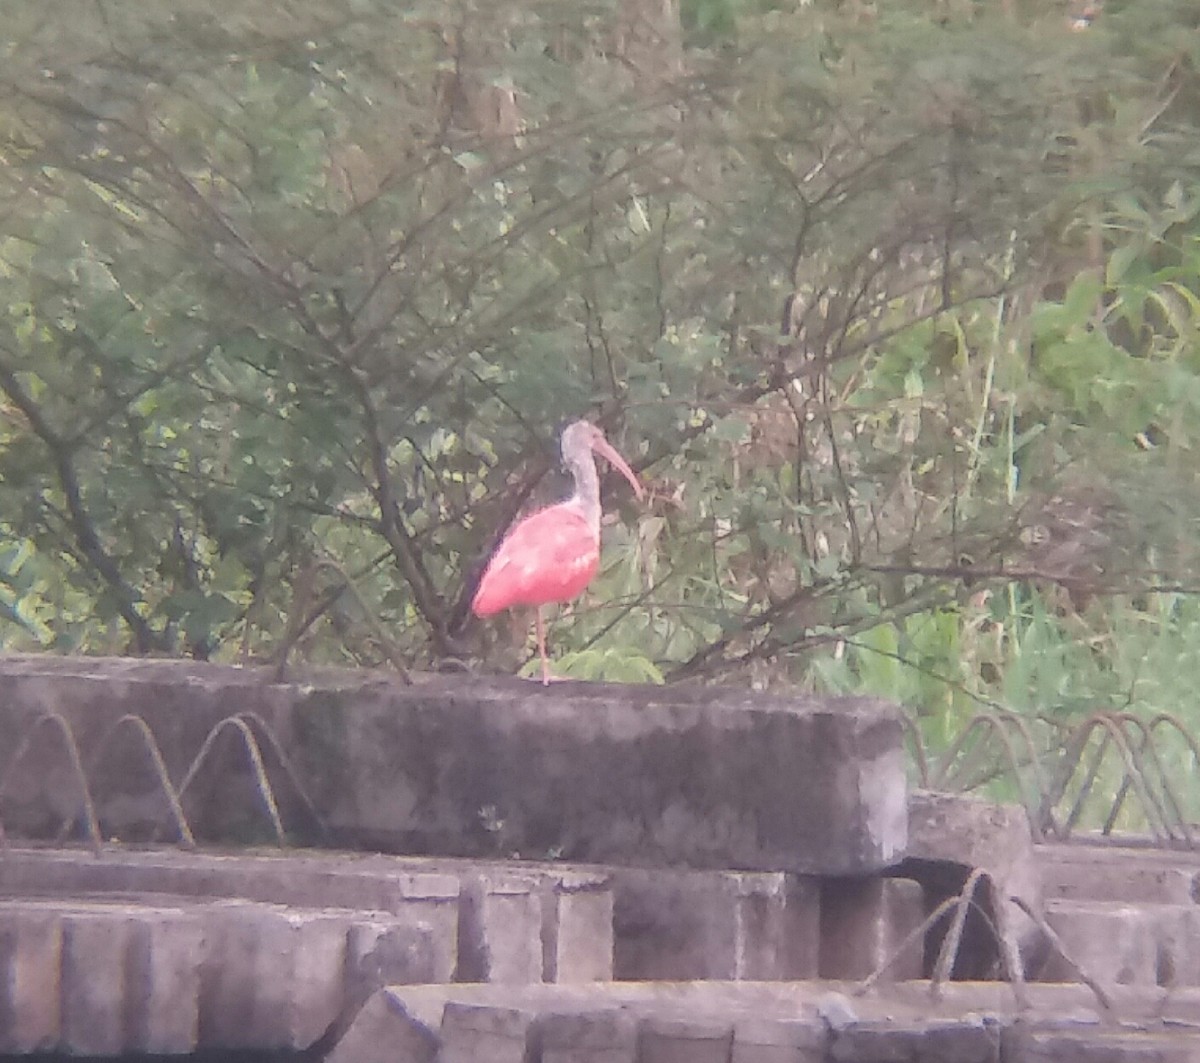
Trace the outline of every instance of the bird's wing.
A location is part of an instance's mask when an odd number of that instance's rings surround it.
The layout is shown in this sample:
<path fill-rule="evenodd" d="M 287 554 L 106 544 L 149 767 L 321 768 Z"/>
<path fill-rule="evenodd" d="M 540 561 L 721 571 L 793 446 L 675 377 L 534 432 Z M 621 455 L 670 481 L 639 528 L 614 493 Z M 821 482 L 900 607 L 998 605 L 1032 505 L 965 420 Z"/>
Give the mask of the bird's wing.
<path fill-rule="evenodd" d="M 516 525 L 494 554 L 484 574 L 472 605 L 475 615 L 487 616 L 514 605 L 536 605 L 572 599 L 584 589 L 595 574 L 599 560 L 599 543 L 584 517 L 570 508 L 553 506 L 532 515 Z"/>

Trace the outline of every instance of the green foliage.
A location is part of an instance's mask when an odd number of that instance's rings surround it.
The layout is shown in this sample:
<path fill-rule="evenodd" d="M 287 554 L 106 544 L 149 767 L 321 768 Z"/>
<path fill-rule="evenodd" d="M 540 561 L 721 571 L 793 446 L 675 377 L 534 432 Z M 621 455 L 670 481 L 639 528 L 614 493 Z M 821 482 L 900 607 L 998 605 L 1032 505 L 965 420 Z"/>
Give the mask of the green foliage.
<path fill-rule="evenodd" d="M 594 681 L 662 684 L 664 680 L 661 672 L 655 664 L 645 656 L 613 648 L 601 649 L 589 649 L 565 654 L 557 660 L 555 666 L 556 674 L 568 678 Z M 540 676 L 540 666 L 532 661 L 522 669 L 522 674 L 532 677 Z"/>

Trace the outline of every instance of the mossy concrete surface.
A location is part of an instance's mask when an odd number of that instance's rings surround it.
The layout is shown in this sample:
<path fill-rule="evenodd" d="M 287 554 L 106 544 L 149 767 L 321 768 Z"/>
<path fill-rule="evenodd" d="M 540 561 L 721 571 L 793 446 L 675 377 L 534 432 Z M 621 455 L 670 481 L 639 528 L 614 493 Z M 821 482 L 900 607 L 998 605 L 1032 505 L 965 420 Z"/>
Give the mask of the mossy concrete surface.
<path fill-rule="evenodd" d="M 878 699 L 784 697 L 731 688 L 672 688 L 562 682 L 546 687 L 519 680 L 430 675 L 409 686 L 387 673 L 322 670 L 277 683 L 273 670 L 174 661 L 13 656 L 0 659 L 0 747 L 22 754 L 5 778 L 0 813 L 10 835 L 53 838 L 65 822 L 84 824 L 82 794 L 67 732 L 76 746 L 102 831 L 123 840 L 168 840 L 179 830 L 154 764 L 154 746 L 180 799 L 189 827 L 199 839 L 239 843 L 273 840 L 272 804 L 292 840 L 411 854 L 568 860 L 615 864 L 834 874 L 864 874 L 892 865 L 905 855 L 907 820 L 901 721 L 894 707 Z"/>

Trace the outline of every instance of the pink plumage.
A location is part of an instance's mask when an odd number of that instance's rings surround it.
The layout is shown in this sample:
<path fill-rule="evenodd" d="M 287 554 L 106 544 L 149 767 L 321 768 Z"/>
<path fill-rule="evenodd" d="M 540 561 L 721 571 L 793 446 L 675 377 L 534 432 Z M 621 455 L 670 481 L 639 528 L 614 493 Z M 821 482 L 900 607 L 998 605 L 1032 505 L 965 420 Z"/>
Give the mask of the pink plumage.
<path fill-rule="evenodd" d="M 591 535 L 586 519 L 566 502 L 540 511 L 516 525 L 491 559 L 479 586 L 472 607 L 477 616 L 486 617 L 513 606 L 534 606 L 572 600 L 584 590 L 596 573 L 599 562 L 599 541 Z"/>
<path fill-rule="evenodd" d="M 505 537 L 488 563 L 472 603 L 472 611 L 482 618 L 514 606 L 534 606 L 544 683 L 550 682 L 541 606 L 553 602 L 567 602 L 581 594 L 598 570 L 600 553 L 600 489 L 592 451 L 600 453 L 629 480 L 639 500 L 643 490 L 635 474 L 598 428 L 583 420 L 569 425 L 562 435 L 562 455 L 575 480 L 575 491 L 569 500 L 543 509 L 518 522 Z"/>

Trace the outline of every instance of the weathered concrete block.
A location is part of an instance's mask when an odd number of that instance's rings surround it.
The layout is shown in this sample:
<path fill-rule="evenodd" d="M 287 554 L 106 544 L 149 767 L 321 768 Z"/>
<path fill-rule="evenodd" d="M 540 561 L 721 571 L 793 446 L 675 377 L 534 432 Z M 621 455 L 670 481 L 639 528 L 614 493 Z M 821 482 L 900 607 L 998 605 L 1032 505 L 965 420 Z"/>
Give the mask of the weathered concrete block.
<path fill-rule="evenodd" d="M 86 754 L 121 715 L 136 711 L 156 734 L 172 777 L 179 778 L 212 728 L 235 711 L 250 714 L 275 734 L 338 844 L 437 855 L 487 856 L 499 843 L 530 858 L 554 852 L 567 860 L 632 865 L 759 869 L 821 874 L 862 874 L 887 866 L 904 855 L 908 820 L 900 718 L 893 706 L 874 698 L 777 697 L 741 689 L 615 686 L 567 682 L 545 688 L 525 681 L 436 676 L 409 687 L 382 673 L 321 671 L 294 683 L 276 684 L 269 669 L 243 669 L 179 662 L 9 657 L 0 660 L 0 745 L 18 738 L 41 711 L 62 711 Z M 217 838 L 253 829 L 261 804 L 243 742 L 231 732 L 187 795 L 198 835 Z M 129 741 L 107 755 L 92 782 L 105 828 L 130 839 L 144 835 L 148 818 L 163 821 L 161 797 L 138 744 Z M 61 795 L 45 785 L 46 772 L 33 763 L 11 793 L 14 829 L 54 831 L 62 813 Z M 276 795 L 287 822 L 311 827 L 311 820 L 283 772 L 273 771 Z"/>
<path fill-rule="evenodd" d="M 1046 920 L 1062 941 L 1067 952 L 1090 976 L 1108 984 L 1150 986 L 1157 985 L 1159 928 L 1158 914 L 1154 909 L 1104 902 L 1059 902 L 1047 903 Z M 1039 975 L 1042 981 L 1074 981 L 1075 976 L 1069 965 L 1055 951 L 1048 958 Z"/>
<path fill-rule="evenodd" d="M 740 1021 L 735 1025 L 731 1063 L 824 1063 L 826 1049 L 830 1036 L 828 1026 L 818 1018 L 810 1020 L 792 1020 L 765 1018 L 752 1018 Z"/>
<path fill-rule="evenodd" d="M 1200 1013 L 1200 990 L 1114 986 L 1110 994 L 1121 1028 L 1148 1031 L 1131 1046 L 1110 1037 L 1114 1028 L 1089 989 L 1079 984 L 1029 984 L 1027 1006 L 1019 1004 L 1011 986 L 999 983 L 946 982 L 934 998 L 927 982 L 893 983 L 852 1001 L 837 990 L 852 991 L 853 983 L 809 982 L 746 982 L 618 983 L 508 986 L 483 984 L 399 987 L 377 994 L 391 996 L 386 1025 L 375 1027 L 382 1050 L 333 1056 L 330 1063 L 383 1063 L 383 1059 L 429 1063 L 426 1057 L 384 1055 L 393 1039 L 404 1044 L 405 1031 L 424 1028 L 423 1044 L 440 1025 L 444 1035 L 457 1025 L 456 1063 L 466 1060 L 541 1059 L 543 1063 L 628 1063 L 625 1017 L 639 1024 L 637 1063 L 705 1063 L 918 1063 L 1028 1063 L 1020 1039 L 1009 1039 L 1009 1030 L 1033 1031 L 1048 1045 L 1057 1036 L 1065 1046 L 1087 1046 L 1092 1054 L 1063 1056 L 1093 1063 L 1158 1060 L 1147 1051 L 1183 1045 L 1194 1051 Z M 545 1055 L 550 1044 L 565 1053 L 560 1059 Z M 378 1018 L 381 1003 L 374 997 L 369 1011 Z M 1171 1063 L 1200 1056 L 1164 1056 Z M 359 1022 L 343 1042 L 349 1047 Z"/>
<path fill-rule="evenodd" d="M 651 1016 L 643 1019 L 640 1030 L 640 1063 L 728 1063 L 732 1051 L 733 1033 L 730 1023 L 690 1018 L 658 1017 Z"/>
<path fill-rule="evenodd" d="M 1156 904 L 1140 905 L 1101 901 L 1049 901 L 1046 919 L 1062 939 L 1069 954 L 1091 975 L 1111 984 L 1176 987 L 1200 985 L 1200 911 L 1195 904 Z M 1074 976 L 1069 966 L 1057 954 L 1049 956 L 1038 976 L 1045 981 L 1072 980 Z"/>
<path fill-rule="evenodd" d="M 12 848 L 0 863 L 0 895 L 67 897 L 82 895 L 173 895 L 190 899 L 233 898 L 308 908 L 359 909 L 383 913 L 401 937 L 400 923 L 427 928 L 421 934 L 434 956 L 424 981 L 452 981 L 459 964 L 460 923 L 464 929 L 466 951 L 458 978 L 469 980 L 536 981 L 588 981 L 612 978 L 612 899 L 608 873 L 595 869 L 548 864 L 399 857 L 328 852 L 226 853 L 110 849 L 98 858 L 87 852 Z M 392 981 L 399 983 L 415 978 L 401 968 Z"/>
<path fill-rule="evenodd" d="M 203 914 L 204 932 L 207 943 L 207 958 L 201 973 L 200 1007 L 198 1032 L 201 1049 L 234 1049 L 267 1044 L 279 1048 L 279 1039 L 273 1029 L 271 1041 L 263 1041 L 265 1034 L 257 1020 L 259 990 L 256 980 L 260 933 L 254 917 L 258 906 L 243 905 L 237 901 L 210 906 Z"/>
<path fill-rule="evenodd" d="M 0 903 L 0 1052 L 23 1054 L 50 1050 L 59 1043 L 61 1029 L 60 998 L 60 975 L 62 954 L 62 921 L 58 911 L 12 902 Z"/>
<path fill-rule="evenodd" d="M 71 1055 L 114 1056 L 124 1053 L 127 1046 L 126 1013 L 126 978 L 127 960 L 136 925 L 136 917 L 125 911 L 97 908 L 65 912 L 62 917 L 63 935 L 62 946 L 61 993 L 62 1023 L 60 1048 Z"/>
<path fill-rule="evenodd" d="M 540 893 L 543 904 L 543 979 L 548 982 L 579 983 L 612 980 L 613 973 L 614 937 L 614 904 L 611 879 L 607 874 L 568 872 L 561 873 L 557 879 L 544 881 Z"/>
<path fill-rule="evenodd" d="M 911 1060 L 923 1063 L 1000 1063 L 1001 1027 L 978 1018 L 960 1020 L 935 1020 L 915 1022 L 871 1022 L 853 1023 L 834 1032 L 828 1056 L 830 1063 L 894 1063 Z"/>
<path fill-rule="evenodd" d="M 343 1004 L 343 977 L 348 929 L 347 916 L 289 911 L 283 919 L 273 920 L 265 927 L 268 931 L 263 940 L 264 948 L 258 955 L 257 977 L 265 984 L 274 978 L 276 983 L 260 993 L 263 1019 L 272 1012 L 277 1016 L 279 1036 L 277 1043 L 292 1049 L 306 1049 L 325 1033 L 336 1020 Z"/>
<path fill-rule="evenodd" d="M 1154 916 L 1156 945 L 1156 984 L 1169 987 L 1200 985 L 1200 906 L 1192 904 L 1162 904 L 1151 909 Z"/>
<path fill-rule="evenodd" d="M 205 909 L 205 932 L 209 945 L 206 965 L 201 977 L 201 1047 L 301 1050 L 310 1046 L 335 1023 L 343 1004 L 343 983 L 349 916 L 232 902 Z"/>
<path fill-rule="evenodd" d="M 466 876 L 463 888 L 458 935 L 459 957 L 455 980 L 466 982 L 487 982 L 521 984 L 541 982 L 543 973 L 542 916 L 542 901 L 536 886 L 530 879 L 512 874 L 479 873 Z"/>
<path fill-rule="evenodd" d="M 477 1063 L 486 1059 L 490 1063 L 528 1063 L 534 1050 L 537 1019 L 537 1011 L 494 1005 L 479 1005 L 450 1001 L 445 1005 L 441 1028 L 441 1050 L 438 1063 Z"/>
<path fill-rule="evenodd" d="M 151 1054 L 176 1055 L 194 1052 L 198 1043 L 200 972 L 205 956 L 205 945 L 201 920 L 194 912 L 138 906 L 133 912 L 136 920 L 130 946 L 126 988 L 129 1025 L 126 1050 Z"/>
<path fill-rule="evenodd" d="M 379 913 L 355 918 L 348 931 L 346 945 L 347 997 L 363 1003 L 379 989 L 387 985 L 422 984 L 451 981 L 452 971 L 438 964 L 438 952 L 434 947 L 431 928 L 425 925 Z"/>
<path fill-rule="evenodd" d="M 437 1031 L 410 1015 L 403 1000 L 390 990 L 383 989 L 373 995 L 355 1016 L 347 1031 L 326 1059 L 326 1063 L 434 1063 L 440 1041 Z"/>
<path fill-rule="evenodd" d="M 965 795 L 916 790 L 908 796 L 909 834 L 906 856 L 913 859 L 945 861 L 986 870 L 1011 893 L 1021 896 L 1035 908 L 1041 895 L 1039 874 L 1028 818 L 1021 806 L 995 803 Z"/>
<path fill-rule="evenodd" d="M 1023 964 L 1027 969 L 1041 959 L 1042 936 L 1033 920 L 1008 898 L 1018 897 L 1035 912 L 1043 911 L 1041 880 L 1027 815 L 1020 806 L 999 804 L 963 795 L 915 791 L 909 797 L 909 843 L 905 860 L 899 866 L 898 873 L 921 882 L 929 909 L 960 891 L 971 869 L 985 870 L 1000 901 L 995 911 L 993 890 L 983 885 L 973 897 L 980 910 L 970 909 L 953 971 L 956 978 L 995 978 L 999 973 L 1000 946 L 984 913 L 1015 936 Z M 931 935 L 931 943 L 936 949 L 949 922 L 942 922 Z"/>
<path fill-rule="evenodd" d="M 325 1036 L 338 1043 L 369 1000 L 385 986 L 448 982 L 454 971 L 448 965 L 438 966 L 439 951 L 435 946 L 431 929 L 426 925 L 383 913 L 367 913 L 362 915 L 355 914 L 347 932 L 342 1000 L 336 1020 Z"/>
<path fill-rule="evenodd" d="M 821 885 L 820 916 L 820 976 L 824 978 L 854 980 L 866 978 L 886 962 L 892 961 L 884 977 L 890 981 L 921 978 L 924 961 L 924 940 L 919 936 L 900 953 L 900 948 L 906 937 L 920 925 L 926 916 L 923 889 L 917 882 L 905 879 L 872 877 L 827 879 Z"/>
<path fill-rule="evenodd" d="M 1044 893 L 1047 899 L 1070 900 L 1090 900 L 1145 904 L 1193 904 L 1200 894 L 1197 885 L 1199 870 L 1187 854 L 1083 844 L 1047 844 L 1036 847 L 1035 855 L 1042 876 Z"/>
<path fill-rule="evenodd" d="M 1162 1034 L 1140 1032 L 1116 1033 L 1096 1030 L 1075 1032 L 1031 1029 L 1021 1023 L 1004 1032 L 1004 1063 L 1012 1059 L 1016 1063 L 1193 1063 L 1200 1058 L 1200 1038 L 1178 1032 Z"/>
<path fill-rule="evenodd" d="M 82 851 L 9 848 L 0 862 L 0 896 L 67 897 L 85 895 L 168 895 L 198 899 L 227 898 L 312 909 L 329 908 L 378 911 L 415 926 L 427 926 L 433 954 L 433 981 L 450 981 L 457 959 L 460 875 L 467 865 L 458 865 L 456 874 L 425 861 L 342 853 L 288 852 L 264 853 L 222 853 L 157 850 L 106 849 L 99 859 Z"/>
<path fill-rule="evenodd" d="M 541 1063 L 637 1063 L 638 1037 L 636 1020 L 628 1012 L 613 1008 L 608 1009 L 543 1013 L 540 1018 Z"/>
<path fill-rule="evenodd" d="M 890 706 L 868 699 L 834 702 L 777 699 L 741 691 L 560 683 L 547 688 L 517 681 L 489 684 L 439 679 L 415 688 L 381 683 L 339 696 L 330 690 L 296 701 L 292 746 L 334 828 L 384 848 L 475 855 L 492 851 L 496 841 L 479 814 L 491 808 L 505 847 L 529 856 L 555 851 L 568 860 L 607 863 L 751 868 L 822 872 L 874 869 L 900 857 L 906 840 L 905 788 L 899 719 Z"/>
<path fill-rule="evenodd" d="M 781 875 L 770 881 L 757 881 L 747 874 L 729 873 L 735 880 L 736 947 L 734 968 L 736 978 L 750 980 L 790 980 L 816 977 L 819 958 L 820 923 L 819 918 L 820 894 L 818 879 L 803 876 Z"/>
<path fill-rule="evenodd" d="M 819 890 L 813 878 L 770 873 L 624 869 L 612 869 L 614 900 L 614 976 L 623 980 L 721 979 L 736 980 L 780 980 L 813 977 L 817 974 L 819 930 Z"/>

